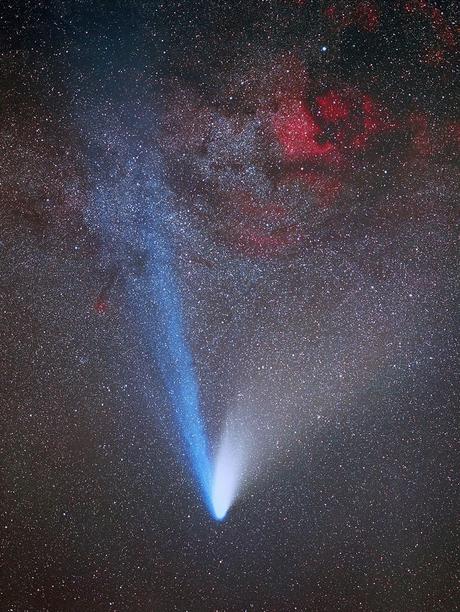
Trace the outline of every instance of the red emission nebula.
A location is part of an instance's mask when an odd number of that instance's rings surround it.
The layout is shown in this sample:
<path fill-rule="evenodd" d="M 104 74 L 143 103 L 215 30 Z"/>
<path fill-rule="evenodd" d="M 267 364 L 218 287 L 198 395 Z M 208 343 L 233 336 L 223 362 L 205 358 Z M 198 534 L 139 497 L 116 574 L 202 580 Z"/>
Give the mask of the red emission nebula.
<path fill-rule="evenodd" d="M 381 158 L 388 142 L 402 142 L 397 154 L 405 163 L 442 153 L 443 148 L 455 144 L 457 128 L 453 125 L 436 126 L 427 113 L 415 109 L 396 116 L 372 94 L 343 82 L 324 88 L 305 71 L 299 58 L 293 55 L 272 59 L 265 85 L 260 87 L 248 73 L 237 88 L 233 83 L 228 89 L 235 104 L 230 108 L 223 104 L 209 102 L 182 87 L 165 119 L 161 142 L 173 186 L 199 218 L 213 220 L 213 229 L 217 239 L 245 255 L 260 257 L 284 255 L 311 238 L 317 225 L 336 210 L 348 207 L 355 173 L 362 172 L 376 156 Z"/>
<path fill-rule="evenodd" d="M 422 109 L 409 107 L 396 111 L 380 99 L 377 74 L 369 75 L 368 89 L 336 78 L 331 82 L 316 70 L 310 70 L 298 54 L 292 52 L 263 59 L 248 58 L 243 68 L 224 76 L 219 99 L 211 101 L 188 85 L 175 83 L 164 122 L 161 145 L 170 173 L 171 183 L 178 194 L 202 221 L 212 219 L 212 228 L 217 239 L 244 255 L 266 257 L 286 254 L 313 237 L 315 228 L 336 210 L 344 212 L 349 204 L 359 205 L 359 199 L 353 196 L 353 177 L 359 174 L 362 184 L 372 184 L 374 179 L 365 172 L 379 156 L 383 159 L 390 143 L 398 143 L 397 154 L 402 164 L 420 162 L 458 145 L 458 123 L 441 124 Z M 442 70 L 447 53 L 454 51 L 458 44 L 457 33 L 439 8 L 426 0 L 409 0 L 395 3 L 393 9 L 405 20 L 408 29 L 422 25 L 428 34 L 420 45 L 420 63 Z M 322 16 L 330 37 L 338 39 L 351 29 L 376 38 L 382 26 L 380 3 L 373 0 L 328 2 L 322 9 Z M 310 3 L 300 0 L 292 1 L 301 18 Z"/>

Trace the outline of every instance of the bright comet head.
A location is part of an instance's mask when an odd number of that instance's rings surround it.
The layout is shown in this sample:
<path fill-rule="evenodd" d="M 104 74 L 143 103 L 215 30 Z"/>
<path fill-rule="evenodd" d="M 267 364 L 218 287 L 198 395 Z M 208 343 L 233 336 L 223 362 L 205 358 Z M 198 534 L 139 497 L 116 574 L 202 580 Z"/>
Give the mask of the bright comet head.
<path fill-rule="evenodd" d="M 243 463 L 243 452 L 241 440 L 237 440 L 230 434 L 227 428 L 223 434 L 215 459 L 212 487 L 211 498 L 214 516 L 218 520 L 223 520 L 236 497 L 241 483 Z"/>

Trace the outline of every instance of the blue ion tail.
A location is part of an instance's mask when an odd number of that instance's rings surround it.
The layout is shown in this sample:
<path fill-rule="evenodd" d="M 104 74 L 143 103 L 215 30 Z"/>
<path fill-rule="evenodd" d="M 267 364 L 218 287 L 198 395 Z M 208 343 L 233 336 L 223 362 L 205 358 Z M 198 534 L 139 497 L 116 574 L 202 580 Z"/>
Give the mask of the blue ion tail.
<path fill-rule="evenodd" d="M 166 389 L 172 404 L 184 451 L 206 507 L 215 520 L 222 520 L 224 516 L 222 509 L 215 506 L 212 493 L 213 469 L 207 436 L 199 405 L 198 387 L 191 354 L 187 343 L 183 319 L 181 298 L 179 288 L 174 271 L 173 259 L 164 236 L 155 236 L 152 255 L 153 262 L 152 275 L 154 298 L 157 308 L 158 325 L 157 356 L 158 363 Z"/>

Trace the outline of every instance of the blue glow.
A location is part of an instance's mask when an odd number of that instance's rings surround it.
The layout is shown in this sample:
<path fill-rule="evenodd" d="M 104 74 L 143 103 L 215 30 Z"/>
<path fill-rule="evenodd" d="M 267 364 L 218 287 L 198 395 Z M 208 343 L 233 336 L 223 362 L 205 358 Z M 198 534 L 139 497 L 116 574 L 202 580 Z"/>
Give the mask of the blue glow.
<path fill-rule="evenodd" d="M 243 475 L 243 467 L 245 460 L 245 447 L 242 436 L 237 434 L 237 430 L 231 428 L 227 425 L 222 434 L 215 459 L 212 488 L 212 501 L 215 517 L 220 520 L 224 519 L 228 511 L 235 499 L 241 483 Z"/>
<path fill-rule="evenodd" d="M 157 352 L 158 363 L 167 391 L 172 403 L 184 449 L 193 474 L 197 481 L 203 500 L 214 519 L 222 518 L 216 514 L 212 500 L 212 464 L 210 458 L 208 441 L 199 405 L 198 387 L 191 354 L 187 343 L 182 311 L 181 296 L 174 269 L 173 257 L 164 236 L 155 236 L 152 255 L 153 261 L 152 277 L 155 300 L 158 312 L 158 327 Z"/>

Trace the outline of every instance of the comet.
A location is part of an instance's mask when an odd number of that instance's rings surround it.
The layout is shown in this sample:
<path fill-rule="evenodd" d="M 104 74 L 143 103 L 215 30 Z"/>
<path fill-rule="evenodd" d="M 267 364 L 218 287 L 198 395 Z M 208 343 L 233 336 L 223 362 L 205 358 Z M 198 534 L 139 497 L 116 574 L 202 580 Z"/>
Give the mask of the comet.
<path fill-rule="evenodd" d="M 215 457 L 212 484 L 211 496 L 213 515 L 216 520 L 221 521 L 225 519 L 230 508 L 234 502 L 240 490 L 244 475 L 244 468 L 247 451 L 246 445 L 243 438 L 227 425 L 224 430 Z"/>
<path fill-rule="evenodd" d="M 156 318 L 154 341 L 158 367 L 171 405 L 177 432 L 180 439 L 180 456 L 185 459 L 203 501 L 211 517 L 217 521 L 223 521 L 239 493 L 243 477 L 243 467 L 247 458 L 247 436 L 241 434 L 244 429 L 238 421 L 227 419 L 214 455 L 211 452 L 211 444 L 207 433 L 205 420 L 201 410 L 198 380 L 195 372 L 192 352 L 189 346 L 183 311 L 181 289 L 176 267 L 176 261 L 166 228 L 161 222 L 162 211 L 158 210 L 150 239 L 150 250 L 152 255 L 149 266 L 153 302 L 155 306 Z"/>
<path fill-rule="evenodd" d="M 199 389 L 191 351 L 188 344 L 183 314 L 183 308 L 181 292 L 175 269 L 175 260 L 168 238 L 167 232 L 160 225 L 151 236 L 151 249 L 152 255 L 150 273 L 153 300 L 156 307 L 156 332 L 154 340 L 157 362 L 172 408 L 177 431 L 181 442 L 181 457 L 185 458 L 203 500 L 210 513 L 214 516 L 214 508 L 211 498 L 212 462 L 210 457 L 208 437 L 200 407 Z"/>

